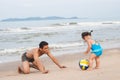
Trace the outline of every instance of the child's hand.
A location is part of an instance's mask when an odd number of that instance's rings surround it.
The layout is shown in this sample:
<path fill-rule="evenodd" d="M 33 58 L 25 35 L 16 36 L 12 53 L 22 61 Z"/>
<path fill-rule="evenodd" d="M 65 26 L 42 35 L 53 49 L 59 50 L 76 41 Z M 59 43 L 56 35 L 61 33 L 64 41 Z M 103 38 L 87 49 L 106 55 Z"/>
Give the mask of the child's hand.
<path fill-rule="evenodd" d="M 84 52 L 84 54 L 89 54 L 86 52 Z"/>

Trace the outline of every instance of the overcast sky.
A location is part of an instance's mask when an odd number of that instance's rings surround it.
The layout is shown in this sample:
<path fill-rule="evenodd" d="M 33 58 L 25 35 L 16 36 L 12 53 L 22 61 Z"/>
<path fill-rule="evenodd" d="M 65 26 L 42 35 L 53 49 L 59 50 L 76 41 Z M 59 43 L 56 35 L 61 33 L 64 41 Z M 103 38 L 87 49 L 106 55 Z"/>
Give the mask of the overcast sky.
<path fill-rule="evenodd" d="M 59 16 L 68 17 L 75 16 L 82 17 L 99 18 L 109 17 L 116 18 L 120 18 L 120 0 L 0 0 L 0 19 L 9 18 L 13 18 L 18 17 L 16 18 L 25 17 L 37 17 L 54 16 Z"/>

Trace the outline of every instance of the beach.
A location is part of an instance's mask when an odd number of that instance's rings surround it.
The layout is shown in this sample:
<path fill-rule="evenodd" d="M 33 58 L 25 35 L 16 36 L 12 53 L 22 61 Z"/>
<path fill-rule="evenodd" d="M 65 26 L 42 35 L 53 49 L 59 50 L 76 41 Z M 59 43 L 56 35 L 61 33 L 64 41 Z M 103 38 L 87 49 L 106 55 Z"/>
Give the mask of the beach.
<path fill-rule="evenodd" d="M 120 80 L 120 16 L 119 12 L 120 6 L 120 0 L 62 0 L 55 0 L 51 1 L 47 0 L 10 0 L 8 3 L 8 0 L 0 0 L 0 6 L 1 4 L 0 11 L 0 80 Z M 99 66 L 99 58 L 94 56 L 102 55 L 100 57 L 100 69 Z M 23 62 L 27 60 L 29 62 L 33 62 L 33 66 L 27 62 Z M 86 62 L 82 61 L 83 59 L 88 61 L 91 63 Z M 91 65 L 93 66 L 93 70 L 87 71 L 91 69 Z M 93 65 L 92 63 L 92 59 L 95 58 Z M 81 70 L 87 68 L 85 67 L 90 68 L 87 70 Z M 23 72 L 28 74 L 19 74 Z M 81 68 L 81 65 L 86 66 Z M 103 54 L 101 55 L 102 50 L 103 50 Z M 42 74 L 46 72 L 48 74 Z M 95 53 L 95 55 L 90 54 Z M 44 65 L 42 70 L 42 65 Z M 28 70 L 30 66 L 30 71 Z M 97 67 L 96 65 L 97 62 Z M 44 69 L 45 66 L 45 71 Z"/>
<path fill-rule="evenodd" d="M 82 21 L 79 19 L 75 20 L 55 20 L 35 21 L 7 22 L 0 22 L 0 51 L 0 80 L 34 80 L 32 79 L 41 80 L 87 80 L 91 79 L 98 80 L 107 80 L 105 79 L 112 80 L 119 80 L 120 78 L 120 71 L 119 67 L 120 67 L 119 61 L 120 53 L 120 21 L 95 21 L 97 20 L 91 21 Z M 48 56 L 44 55 L 40 57 L 40 59 L 45 67 L 50 72 L 47 74 L 43 74 L 39 71 L 32 68 L 31 69 L 31 73 L 29 74 L 18 74 L 17 72 L 17 68 L 18 66 L 21 62 L 21 55 L 28 50 L 29 50 L 38 46 L 41 41 L 47 41 L 52 54 L 56 57 L 61 65 L 64 65 L 68 67 L 64 69 L 61 69 L 52 62 Z M 91 71 L 82 71 L 79 66 L 78 64 L 80 59 L 88 59 L 90 54 L 86 55 L 82 53 L 87 49 L 87 45 L 81 37 L 81 33 L 85 31 L 91 31 L 89 30 L 93 30 L 92 37 L 96 42 L 101 44 L 101 45 L 104 50 L 103 54 L 101 57 L 101 65 L 100 69 L 95 70 Z M 95 63 L 94 66 L 95 68 Z"/>
<path fill-rule="evenodd" d="M 119 80 L 120 78 L 120 60 L 119 62 L 120 54 L 120 48 L 110 48 L 112 49 L 107 49 L 103 51 L 103 55 L 101 57 L 101 65 L 100 69 L 96 69 L 91 71 L 83 71 L 80 69 L 78 64 L 79 60 L 85 58 L 86 60 L 89 56 L 89 54 L 87 55 L 82 54 L 83 52 L 78 53 L 74 54 L 64 54 L 56 57 L 60 63 L 61 64 L 67 66 L 67 68 L 63 69 L 58 68 L 48 57 L 42 58 L 41 59 L 44 65 L 49 71 L 49 73 L 47 74 L 43 74 L 39 71 L 31 68 L 31 73 L 29 74 L 18 74 L 17 71 L 17 65 L 21 62 L 19 61 L 14 62 L 2 63 L 0 65 L 0 80 L 93 80 L 91 79 L 96 80 Z"/>

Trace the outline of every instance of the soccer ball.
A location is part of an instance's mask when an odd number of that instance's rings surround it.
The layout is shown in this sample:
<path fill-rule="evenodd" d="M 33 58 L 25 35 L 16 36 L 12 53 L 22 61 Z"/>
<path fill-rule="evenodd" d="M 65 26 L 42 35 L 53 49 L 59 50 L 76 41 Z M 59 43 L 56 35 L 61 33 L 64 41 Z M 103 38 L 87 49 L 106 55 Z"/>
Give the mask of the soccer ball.
<path fill-rule="evenodd" d="M 89 61 L 86 59 L 81 59 L 79 62 L 79 67 L 83 70 L 87 70 L 89 66 Z"/>

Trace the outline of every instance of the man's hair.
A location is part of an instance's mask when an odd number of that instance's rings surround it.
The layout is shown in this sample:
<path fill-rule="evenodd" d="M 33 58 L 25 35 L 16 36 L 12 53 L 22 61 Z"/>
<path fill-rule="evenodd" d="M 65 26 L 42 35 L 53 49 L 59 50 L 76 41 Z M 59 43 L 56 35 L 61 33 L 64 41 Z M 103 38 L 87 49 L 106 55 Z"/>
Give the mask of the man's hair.
<path fill-rule="evenodd" d="M 41 41 L 39 45 L 39 48 L 43 48 L 45 46 L 49 44 L 45 41 Z"/>
<path fill-rule="evenodd" d="M 89 32 L 83 32 L 81 35 L 84 40 L 85 35 L 86 36 L 91 36 L 91 33 L 94 31 L 92 30 Z"/>

